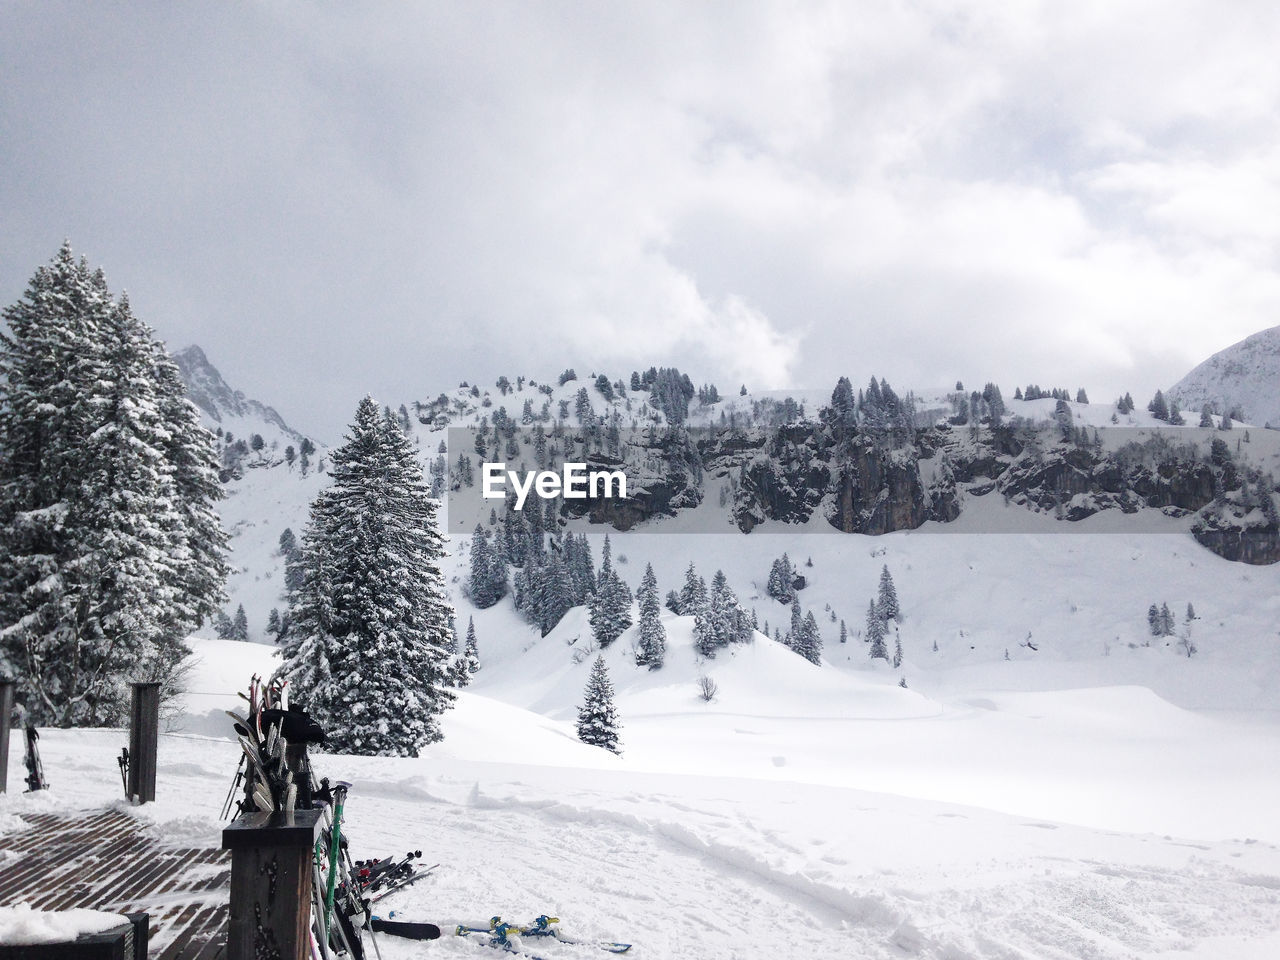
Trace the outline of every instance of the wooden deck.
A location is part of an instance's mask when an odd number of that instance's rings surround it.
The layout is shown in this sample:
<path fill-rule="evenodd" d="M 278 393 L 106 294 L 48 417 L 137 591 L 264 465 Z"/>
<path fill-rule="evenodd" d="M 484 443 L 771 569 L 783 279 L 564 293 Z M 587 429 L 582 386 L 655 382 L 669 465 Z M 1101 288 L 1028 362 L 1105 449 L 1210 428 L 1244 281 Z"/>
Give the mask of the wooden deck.
<path fill-rule="evenodd" d="M 72 817 L 47 814 L 24 815 L 32 829 L 0 837 L 0 850 L 19 855 L 5 857 L 0 875 L 0 907 L 26 900 L 33 908 L 51 910 L 83 907 L 121 913 L 145 912 L 150 915 L 150 960 L 220 960 L 226 953 L 230 859 L 228 850 L 167 847 L 146 835 L 137 820 L 117 810 Z"/>

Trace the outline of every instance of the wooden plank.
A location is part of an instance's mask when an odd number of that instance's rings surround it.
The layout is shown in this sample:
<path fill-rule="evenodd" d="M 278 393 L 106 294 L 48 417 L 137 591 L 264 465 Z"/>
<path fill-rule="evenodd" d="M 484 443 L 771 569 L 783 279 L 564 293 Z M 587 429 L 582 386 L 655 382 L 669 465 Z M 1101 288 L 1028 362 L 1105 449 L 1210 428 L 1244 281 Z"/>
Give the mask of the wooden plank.
<path fill-rule="evenodd" d="M 220 905 L 215 908 L 208 909 L 198 917 L 195 923 L 199 927 L 200 935 L 204 937 L 204 942 L 190 956 L 190 960 L 221 960 L 227 956 L 227 934 L 228 912 L 226 905 Z"/>
<path fill-rule="evenodd" d="M 175 922 L 175 927 L 179 928 L 179 933 L 170 944 L 160 955 L 160 960 L 189 960 L 193 953 L 199 949 L 208 938 L 208 933 L 201 930 L 196 921 L 201 912 L 200 904 L 193 904 L 183 910 Z"/>
<path fill-rule="evenodd" d="M 136 836 L 120 838 L 104 849 L 101 856 L 91 857 L 91 863 L 74 878 L 70 888 L 57 888 L 63 895 L 54 899 L 66 905 L 58 908 L 96 902 L 109 898 L 120 873 L 120 861 L 126 858 L 132 863 L 136 854 L 150 849 L 150 842 L 143 838 Z"/>
<path fill-rule="evenodd" d="M 68 817 L 42 813 L 25 817 L 35 830 L 0 838 L 0 849 L 13 850 L 21 857 L 21 868 L 5 871 L 0 882 L 0 906 L 16 897 L 47 908 L 64 909 L 71 907 L 109 908 L 121 912 L 147 912 L 151 918 L 152 957 L 164 960 L 226 960 L 228 909 L 225 894 L 219 897 L 213 892 L 229 888 L 229 851 L 192 847 L 166 847 L 146 835 L 137 820 L 114 809 L 88 816 Z"/>
<path fill-rule="evenodd" d="M 169 857 L 154 851 L 150 861 L 138 864 L 137 870 L 121 875 L 112 893 L 115 902 L 138 902 L 150 891 L 154 891 L 156 885 L 161 879 L 181 870 L 185 864 L 181 859 Z"/>
<path fill-rule="evenodd" d="M 14 896 L 25 892 L 33 886 L 41 887 L 38 883 L 41 879 L 56 876 L 59 869 L 78 859 L 89 859 L 85 850 L 71 845 L 54 848 L 44 855 L 37 851 L 23 851 L 28 854 L 21 867 L 6 871 L 3 885 L 0 889 L 0 899 L 7 903 Z"/>

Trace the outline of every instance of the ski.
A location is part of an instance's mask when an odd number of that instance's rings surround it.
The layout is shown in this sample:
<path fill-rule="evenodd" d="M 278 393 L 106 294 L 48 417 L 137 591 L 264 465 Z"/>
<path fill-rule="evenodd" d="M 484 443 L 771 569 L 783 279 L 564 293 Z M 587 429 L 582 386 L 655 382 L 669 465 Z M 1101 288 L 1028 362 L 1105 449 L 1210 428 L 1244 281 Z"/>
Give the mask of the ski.
<path fill-rule="evenodd" d="M 495 926 L 491 923 L 490 928 L 471 927 L 464 925 L 458 925 L 455 930 L 455 935 L 466 937 L 493 948 L 505 950 L 509 953 L 532 960 L 546 960 L 548 959 L 522 950 L 522 945 L 518 939 L 512 939 L 511 932 L 519 933 L 513 925 L 499 923 Z M 478 940 L 477 935 L 483 936 L 484 940 Z M 500 919 L 495 917 L 495 921 Z"/>
<path fill-rule="evenodd" d="M 541 937 L 550 938 L 566 944 L 595 947 L 609 953 L 622 954 L 630 951 L 632 944 L 606 940 L 590 941 L 574 940 L 563 936 L 551 925 L 559 922 L 558 918 L 542 915 L 527 925 L 505 923 L 497 916 L 491 918 L 488 928 L 459 924 L 455 929 L 455 935 L 473 937 L 478 934 L 489 935 L 489 945 L 518 952 L 521 944 L 512 937 Z"/>
<path fill-rule="evenodd" d="M 441 935 L 441 928 L 435 924 L 423 922 L 402 921 L 386 919 L 378 916 L 371 916 L 369 923 L 370 929 L 375 932 L 387 934 L 398 937 L 417 940 L 429 940 L 438 939 Z"/>
<path fill-rule="evenodd" d="M 48 789 L 48 784 L 44 777 L 43 769 L 37 745 L 39 734 L 36 727 L 28 723 L 25 728 L 26 747 L 25 762 L 27 773 L 25 780 L 28 787 L 27 793 Z"/>
<path fill-rule="evenodd" d="M 402 858 L 389 857 L 372 860 L 358 860 L 354 862 L 356 881 L 363 892 L 376 890 L 412 873 L 414 858 L 421 858 L 421 851 L 410 851 Z"/>
<path fill-rule="evenodd" d="M 521 936 L 549 937 L 568 944 L 593 946 L 608 952 L 619 954 L 625 953 L 630 950 L 632 944 L 613 941 L 600 940 L 596 941 L 582 941 L 570 939 L 562 935 L 559 930 L 550 926 L 559 922 L 558 918 L 541 915 L 529 925 L 520 928 Z"/>
<path fill-rule="evenodd" d="M 377 902 L 388 895 L 414 883 L 418 880 L 430 875 L 441 864 L 436 864 L 431 867 L 420 870 L 402 878 L 393 881 L 379 889 L 366 899 L 371 903 Z"/>

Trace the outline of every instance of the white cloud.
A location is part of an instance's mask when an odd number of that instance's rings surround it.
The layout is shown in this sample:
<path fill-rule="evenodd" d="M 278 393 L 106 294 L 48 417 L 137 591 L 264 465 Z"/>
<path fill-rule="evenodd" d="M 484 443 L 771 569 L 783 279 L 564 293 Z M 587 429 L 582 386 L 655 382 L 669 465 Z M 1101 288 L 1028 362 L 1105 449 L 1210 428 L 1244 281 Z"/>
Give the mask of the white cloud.
<path fill-rule="evenodd" d="M 202 341 L 247 387 L 287 410 L 309 407 L 331 435 L 365 390 L 406 398 L 461 380 L 596 364 L 619 374 L 648 363 L 681 364 L 694 379 L 822 386 L 844 372 L 861 382 L 874 371 L 906 385 L 991 378 L 1144 394 L 1179 377 L 1193 361 L 1280 318 L 1280 59 L 1273 54 L 1280 9 L 1268 4 L 1149 3 L 974 3 L 496 4 L 258 8 L 239 16 L 188 9 L 160 19 L 82 10 L 73 24 L 6 10 L 0 81 L 20 94 L 0 106 L 15 157 L 0 194 L 14 226 L 2 281 L 10 299 L 66 233 L 135 295 L 135 306 L 174 339 Z"/>

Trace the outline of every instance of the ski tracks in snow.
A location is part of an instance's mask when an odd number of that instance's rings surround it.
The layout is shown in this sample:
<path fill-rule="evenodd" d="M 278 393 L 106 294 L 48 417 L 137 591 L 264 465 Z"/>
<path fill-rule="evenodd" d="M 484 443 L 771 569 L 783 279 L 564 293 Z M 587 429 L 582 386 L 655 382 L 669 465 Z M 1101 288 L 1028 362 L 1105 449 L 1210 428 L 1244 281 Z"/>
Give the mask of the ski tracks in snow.
<path fill-rule="evenodd" d="M 1250 873 L 1224 862 L 1223 852 L 1201 845 L 1188 857 L 1179 842 L 1061 828 L 1038 855 L 1002 859 L 987 855 L 970 863 L 930 864 L 918 845 L 939 839 L 930 831 L 991 831 L 992 814 L 974 828 L 966 815 L 930 812 L 928 830 L 901 834 L 903 868 L 885 867 L 880 850 L 861 857 L 857 832 L 826 835 L 827 815 L 808 820 L 805 803 L 745 796 L 694 799 L 657 792 L 640 796 L 569 788 L 550 796 L 543 785 L 475 783 L 469 790 L 420 788 L 426 802 L 411 812 L 389 797 L 378 803 L 377 836 L 369 835 L 363 813 L 355 838 L 364 850 L 366 836 L 388 852 L 400 846 L 429 846 L 446 867 L 428 888 L 409 888 L 394 907 L 406 918 L 485 924 L 491 914 L 522 923 L 543 912 L 559 916 L 571 938 L 633 941 L 636 957 L 763 958 L 863 957 L 938 960 L 1055 960 L 1145 958 L 1187 948 L 1206 938 L 1280 931 L 1280 879 L 1274 847 L 1254 847 L 1264 872 Z M 438 955 L 476 955 L 477 944 L 449 938 L 431 948 Z M 383 942 L 386 959 L 422 957 L 421 948 Z M 539 942 L 535 952 L 546 957 L 578 955 L 565 944 Z M 1080 844 L 1080 853 L 1126 856 L 1119 861 L 1058 854 Z M 1004 829 L 1051 825 L 1007 819 Z M 1157 849 L 1156 863 L 1144 862 L 1142 852 Z M 857 823 L 860 810 L 850 803 L 847 816 Z M 406 783 L 389 792 L 413 795 Z M 1108 837 L 1120 850 L 1106 850 Z"/>

